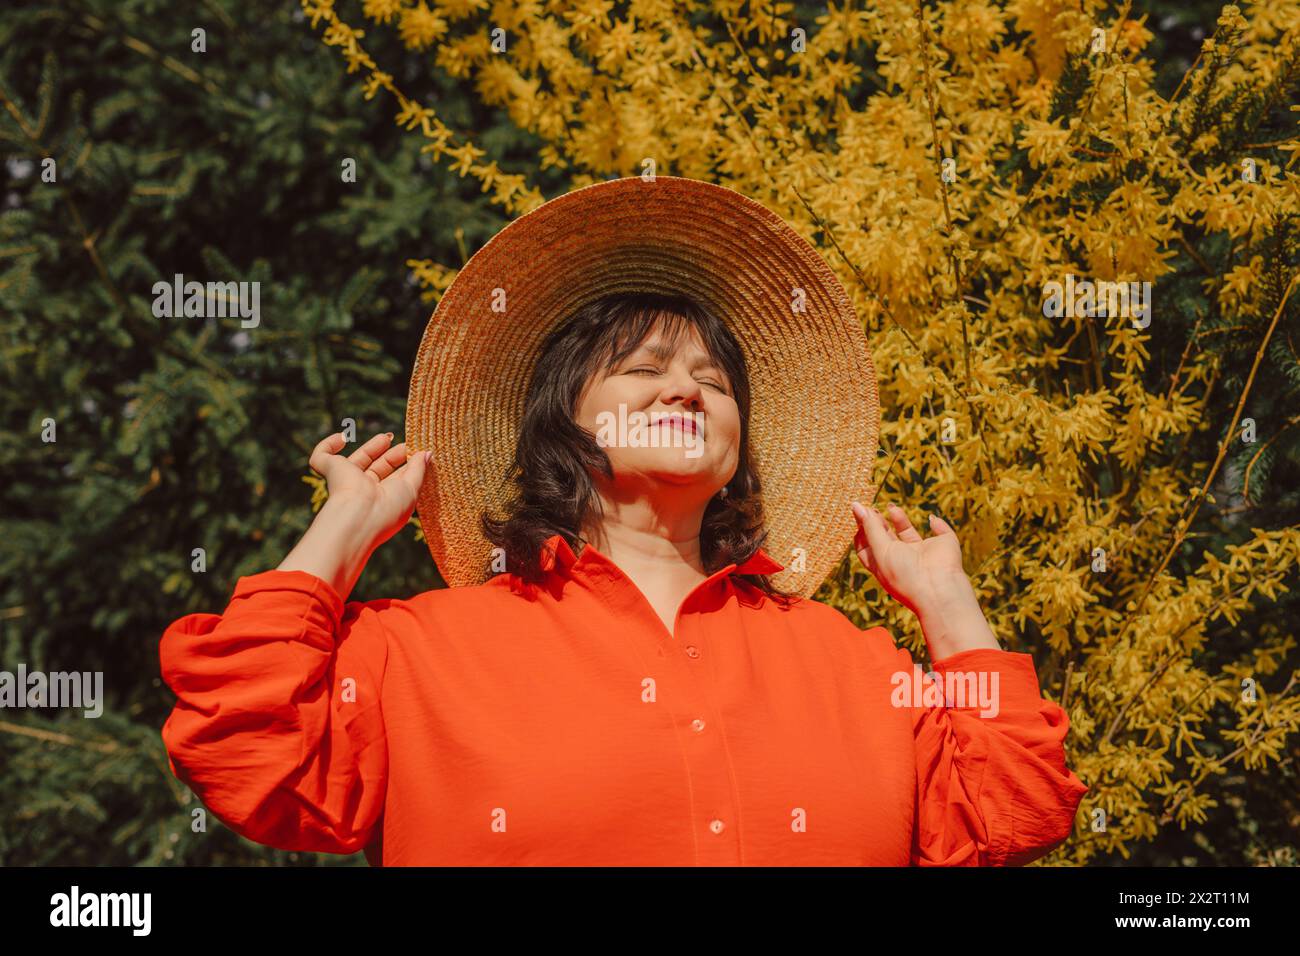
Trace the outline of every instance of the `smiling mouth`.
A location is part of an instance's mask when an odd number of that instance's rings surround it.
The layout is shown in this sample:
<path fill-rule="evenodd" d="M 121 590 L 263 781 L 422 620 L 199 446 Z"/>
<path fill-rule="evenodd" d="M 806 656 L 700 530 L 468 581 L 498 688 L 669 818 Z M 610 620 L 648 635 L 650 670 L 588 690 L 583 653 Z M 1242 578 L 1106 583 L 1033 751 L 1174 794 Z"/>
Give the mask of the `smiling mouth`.
<path fill-rule="evenodd" d="M 660 426 L 666 426 L 676 428 L 696 434 L 699 430 L 694 420 L 683 416 L 674 414 L 665 416 L 659 420 L 656 424 Z"/>

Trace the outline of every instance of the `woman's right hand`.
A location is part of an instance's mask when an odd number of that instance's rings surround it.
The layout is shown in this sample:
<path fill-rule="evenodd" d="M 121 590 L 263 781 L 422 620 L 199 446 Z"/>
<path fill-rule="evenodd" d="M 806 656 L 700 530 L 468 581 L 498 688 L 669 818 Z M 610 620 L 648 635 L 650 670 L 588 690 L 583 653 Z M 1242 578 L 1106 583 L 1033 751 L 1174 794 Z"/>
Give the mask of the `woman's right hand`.
<path fill-rule="evenodd" d="M 338 454 L 345 443 L 340 432 L 321 440 L 308 460 L 313 470 L 326 479 L 329 498 L 304 536 L 279 566 L 278 570 L 302 570 L 326 580 L 346 601 L 372 552 L 405 525 L 415 506 L 427 463 L 427 453 L 417 453 L 408 460 L 405 442 L 392 446 L 389 433 L 376 435 L 346 458 Z"/>
<path fill-rule="evenodd" d="M 345 444 L 342 433 L 335 433 L 322 440 L 314 449 L 309 459 L 310 468 L 326 479 L 329 503 L 334 504 L 334 511 L 347 514 L 354 530 L 370 541 L 371 548 L 378 547 L 403 527 L 412 514 L 423 479 L 428 455 L 423 452 L 407 457 L 406 443 L 391 445 L 392 433 L 377 434 L 346 457 L 339 454 Z"/>

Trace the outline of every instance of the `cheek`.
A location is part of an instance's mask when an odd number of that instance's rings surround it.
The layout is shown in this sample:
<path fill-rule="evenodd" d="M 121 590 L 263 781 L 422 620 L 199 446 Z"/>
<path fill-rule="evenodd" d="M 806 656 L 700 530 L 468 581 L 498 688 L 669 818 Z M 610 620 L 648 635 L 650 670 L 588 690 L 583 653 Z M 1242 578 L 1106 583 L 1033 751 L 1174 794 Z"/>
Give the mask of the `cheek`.
<path fill-rule="evenodd" d="M 629 411 L 637 409 L 648 403 L 644 389 L 638 390 L 633 383 L 629 383 L 615 379 L 610 379 L 592 386 L 587 394 L 579 398 L 576 415 L 577 420 L 590 428 L 602 413 L 613 416 L 618 416 L 620 405 L 625 405 Z"/>
<path fill-rule="evenodd" d="M 576 408 L 575 419 L 581 425 L 589 429 L 594 429 L 597 423 L 598 416 L 603 412 L 616 410 L 617 406 L 617 401 L 610 402 L 610 396 L 606 394 L 606 390 L 599 386 L 595 386 L 588 392 L 579 398 Z"/>
<path fill-rule="evenodd" d="M 715 432 L 720 438 L 725 449 L 728 454 L 735 454 L 738 450 L 741 434 L 741 428 L 738 411 L 733 404 L 727 411 L 716 414 L 714 419 L 715 425 Z"/>

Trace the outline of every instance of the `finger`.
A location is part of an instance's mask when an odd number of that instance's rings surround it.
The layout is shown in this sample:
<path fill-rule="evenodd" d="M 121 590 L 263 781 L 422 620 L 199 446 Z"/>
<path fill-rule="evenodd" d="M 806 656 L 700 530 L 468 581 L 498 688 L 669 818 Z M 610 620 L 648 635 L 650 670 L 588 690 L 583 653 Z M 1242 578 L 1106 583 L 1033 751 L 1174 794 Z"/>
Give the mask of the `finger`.
<path fill-rule="evenodd" d="M 348 460 L 364 471 L 368 470 L 375 460 L 388 446 L 392 440 L 392 433 L 380 433 L 373 437 L 349 456 Z"/>
<path fill-rule="evenodd" d="M 947 534 L 955 534 L 955 530 L 940 516 L 933 513 L 929 515 L 931 531 L 936 535 Z"/>
<path fill-rule="evenodd" d="M 424 451 L 417 451 L 409 457 L 406 463 L 396 470 L 397 480 L 406 482 L 409 486 L 411 491 L 417 498 L 426 474 L 430 452 Z"/>
<path fill-rule="evenodd" d="M 892 527 L 897 533 L 899 540 L 907 542 L 918 542 L 924 540 L 912 524 L 905 511 L 900 507 L 891 503 L 887 508 L 887 513 Z"/>
<path fill-rule="evenodd" d="M 368 470 L 369 474 L 375 475 L 379 480 L 384 480 L 395 472 L 407 459 L 406 446 L 404 442 L 391 447 L 377 457 Z"/>
<path fill-rule="evenodd" d="M 891 522 L 884 513 L 878 509 L 873 508 L 874 513 L 877 518 L 887 540 L 898 540 L 898 534 Z M 890 506 L 884 505 L 886 511 Z"/>
<path fill-rule="evenodd" d="M 889 547 L 890 540 L 889 535 L 882 517 L 872 508 L 863 508 L 865 518 L 862 522 L 862 527 L 866 537 L 868 548 L 873 560 Z"/>
<path fill-rule="evenodd" d="M 309 458 L 309 466 L 319 475 L 327 479 L 333 466 L 339 461 L 337 454 L 346 444 L 341 433 L 334 433 L 321 440 L 314 448 Z"/>
<path fill-rule="evenodd" d="M 854 542 L 855 552 L 858 556 L 862 565 L 871 573 L 875 575 L 877 566 L 865 534 L 860 527 L 855 535 Z"/>
<path fill-rule="evenodd" d="M 864 528 L 864 522 L 866 518 L 866 508 L 854 500 L 850 505 L 857 525 L 853 541 L 854 550 L 858 552 L 865 565 L 867 563 L 869 546 Z"/>

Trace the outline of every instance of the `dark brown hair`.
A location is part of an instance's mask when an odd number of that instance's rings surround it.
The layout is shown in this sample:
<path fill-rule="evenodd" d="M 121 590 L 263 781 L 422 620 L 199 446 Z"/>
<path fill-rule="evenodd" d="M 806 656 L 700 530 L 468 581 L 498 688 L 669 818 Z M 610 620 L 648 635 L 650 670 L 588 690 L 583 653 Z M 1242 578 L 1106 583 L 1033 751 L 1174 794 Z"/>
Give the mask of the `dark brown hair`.
<path fill-rule="evenodd" d="M 689 327 L 697 329 L 708 353 L 728 378 L 739 411 L 741 430 L 737 470 L 726 486 L 726 498 L 713 497 L 706 507 L 700 530 L 701 559 L 707 573 L 748 560 L 766 541 L 759 477 L 749 449 L 750 388 L 743 352 L 724 323 L 687 296 L 650 293 L 623 293 L 606 296 L 579 309 L 551 331 L 543 343 L 529 384 L 515 455 L 506 477 L 516 488 L 501 520 L 484 513 L 480 522 L 487 540 L 505 551 L 507 570 L 532 585 L 541 582 L 540 549 L 548 538 L 559 533 L 577 555 L 586 542 L 581 533 L 601 514 L 601 503 L 591 476 L 597 469 L 612 480 L 612 463 L 593 435 L 574 421 L 578 399 L 592 375 L 610 372 L 657 328 L 672 348 Z M 774 585 L 767 575 L 739 575 L 770 597 L 784 603 L 797 596 Z"/>

